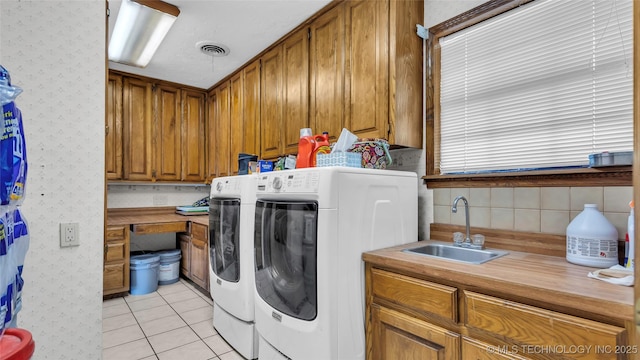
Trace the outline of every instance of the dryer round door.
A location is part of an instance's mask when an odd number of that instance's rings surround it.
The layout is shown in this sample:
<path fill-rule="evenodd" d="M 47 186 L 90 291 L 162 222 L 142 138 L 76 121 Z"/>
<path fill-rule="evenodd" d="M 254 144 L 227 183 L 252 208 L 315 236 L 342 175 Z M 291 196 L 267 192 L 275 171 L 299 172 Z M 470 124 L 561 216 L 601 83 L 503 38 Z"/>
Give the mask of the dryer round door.
<path fill-rule="evenodd" d="M 239 237 L 240 228 L 239 224 L 240 220 L 240 207 L 241 203 L 239 199 L 210 198 L 209 223 L 209 238 L 210 264 L 211 268 L 216 275 L 222 279 L 231 282 L 238 282 L 240 274 Z"/>
<path fill-rule="evenodd" d="M 286 202 L 258 200 L 256 204 L 256 217 L 254 241 L 256 260 L 256 288 L 262 299 L 275 309 L 290 316 L 305 320 L 313 320 L 317 313 L 317 269 L 316 264 L 317 224 L 318 208 L 316 202 Z"/>

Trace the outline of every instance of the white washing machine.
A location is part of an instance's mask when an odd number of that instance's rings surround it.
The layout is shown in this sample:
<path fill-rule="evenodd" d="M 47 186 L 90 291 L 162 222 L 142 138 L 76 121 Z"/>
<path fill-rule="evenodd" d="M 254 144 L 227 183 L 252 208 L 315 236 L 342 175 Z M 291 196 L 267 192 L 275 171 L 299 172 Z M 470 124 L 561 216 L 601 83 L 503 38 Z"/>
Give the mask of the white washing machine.
<path fill-rule="evenodd" d="M 255 210 L 255 174 L 214 178 L 211 186 L 209 220 L 209 251 L 210 293 L 214 301 L 213 318 L 213 325 L 219 334 L 239 353 L 247 359 L 254 359 L 258 357 L 258 338 L 255 326 L 254 305 L 254 266 L 253 245 Z"/>
<path fill-rule="evenodd" d="M 416 173 L 340 167 L 324 167 L 271 172 L 258 175 L 255 214 L 255 305 L 256 325 L 259 336 L 260 360 L 269 359 L 319 360 L 334 359 L 356 360 L 365 358 L 365 320 L 364 267 L 361 258 L 363 252 L 417 241 L 417 223 L 418 181 Z"/>

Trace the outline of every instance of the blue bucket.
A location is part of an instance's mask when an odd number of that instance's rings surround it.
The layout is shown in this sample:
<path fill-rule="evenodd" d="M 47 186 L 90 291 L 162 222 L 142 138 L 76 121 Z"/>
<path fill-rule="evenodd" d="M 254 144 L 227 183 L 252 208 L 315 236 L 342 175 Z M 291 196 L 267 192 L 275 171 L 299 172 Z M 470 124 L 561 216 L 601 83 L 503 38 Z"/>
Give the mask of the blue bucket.
<path fill-rule="evenodd" d="M 155 254 L 160 256 L 159 265 L 158 277 L 158 281 L 159 285 L 165 285 L 174 283 L 179 280 L 180 269 L 181 249 L 172 249 L 170 250 L 165 250 L 156 252 Z"/>
<path fill-rule="evenodd" d="M 160 262 L 160 256 L 156 254 L 145 254 L 141 255 L 130 256 L 130 293 L 133 295 L 141 295 L 148 294 L 157 290 L 158 286 L 158 270 Z"/>

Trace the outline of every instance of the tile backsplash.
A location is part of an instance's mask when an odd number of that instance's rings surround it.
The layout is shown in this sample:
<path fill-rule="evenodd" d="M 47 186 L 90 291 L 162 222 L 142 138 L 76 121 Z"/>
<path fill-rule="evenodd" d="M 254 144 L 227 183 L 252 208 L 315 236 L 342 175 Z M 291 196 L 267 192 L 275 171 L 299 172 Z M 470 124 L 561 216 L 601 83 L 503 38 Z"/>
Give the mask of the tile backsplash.
<path fill-rule="evenodd" d="M 633 188 L 629 186 L 616 186 L 614 187 L 534 187 L 512 188 L 441 188 L 433 189 L 433 221 L 437 223 L 465 225 L 465 213 L 460 207 L 457 213 L 452 213 L 451 208 L 453 200 L 457 195 L 463 195 L 469 200 L 470 226 L 514 231 L 535 232 L 564 235 L 571 220 L 581 212 L 587 203 L 597 204 L 598 208 L 617 229 L 620 240 L 624 240 L 629 212 L 629 203 L 633 196 Z"/>
<path fill-rule="evenodd" d="M 210 185 L 191 185 L 146 184 L 120 184 L 112 183 L 107 185 L 107 208 L 126 208 L 175 206 L 190 205 L 196 201 L 210 195 Z"/>

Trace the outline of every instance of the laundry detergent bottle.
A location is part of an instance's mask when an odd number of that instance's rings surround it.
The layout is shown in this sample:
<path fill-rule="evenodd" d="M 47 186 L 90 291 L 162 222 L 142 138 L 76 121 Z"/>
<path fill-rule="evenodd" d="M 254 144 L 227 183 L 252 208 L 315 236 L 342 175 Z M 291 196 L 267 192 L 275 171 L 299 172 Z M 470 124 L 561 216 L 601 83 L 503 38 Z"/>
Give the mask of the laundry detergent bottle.
<path fill-rule="evenodd" d="M 296 168 L 306 168 L 311 166 L 311 157 L 315 148 L 315 141 L 312 132 L 311 128 L 301 128 L 300 131 L 300 137 L 298 147 L 298 152 L 296 160 Z"/>
<path fill-rule="evenodd" d="M 323 132 L 323 135 L 315 135 L 314 138 L 315 141 L 314 148 L 311 158 L 311 167 L 315 167 L 317 163 L 317 154 L 327 154 L 331 152 L 328 132 Z"/>

